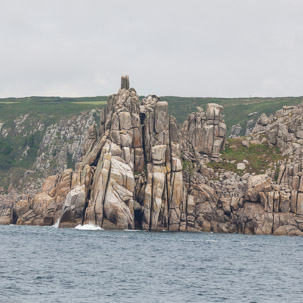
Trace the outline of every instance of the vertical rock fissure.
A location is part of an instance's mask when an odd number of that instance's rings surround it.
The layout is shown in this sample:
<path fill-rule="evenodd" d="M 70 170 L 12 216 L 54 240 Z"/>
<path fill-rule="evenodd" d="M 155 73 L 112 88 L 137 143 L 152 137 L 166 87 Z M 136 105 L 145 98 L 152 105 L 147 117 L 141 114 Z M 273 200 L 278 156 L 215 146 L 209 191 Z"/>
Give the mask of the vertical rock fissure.
<path fill-rule="evenodd" d="M 196 147 L 197 143 L 197 132 L 195 132 L 194 135 L 194 144 Z M 197 129 L 197 120 L 196 115 L 194 119 L 195 119 L 195 129 Z"/>
<path fill-rule="evenodd" d="M 85 216 L 86 210 L 88 206 L 88 203 L 90 202 L 88 202 L 90 198 L 91 190 L 89 190 L 88 193 L 87 197 L 85 201 L 85 204 L 83 210 L 82 218 L 82 222 L 81 224 L 83 225 L 85 220 Z"/>
<path fill-rule="evenodd" d="M 214 145 L 215 139 L 215 127 L 213 127 L 212 130 L 212 141 L 213 143 L 211 149 L 211 154 L 213 154 Z"/>
<path fill-rule="evenodd" d="M 286 165 L 284 165 L 283 170 L 281 173 L 281 178 L 279 178 L 278 183 L 280 183 L 281 184 L 285 174 L 286 170 Z"/>
<path fill-rule="evenodd" d="M 298 200 L 299 192 L 297 189 L 296 194 L 296 202 L 295 211 L 297 215 L 298 212 Z"/>
<path fill-rule="evenodd" d="M 154 191 L 153 193 L 154 185 L 154 177 L 152 173 L 151 184 L 151 197 L 150 212 L 149 229 L 151 232 L 152 226 L 152 214 L 153 210 L 154 198 Z"/>
<path fill-rule="evenodd" d="M 111 169 L 111 167 L 112 165 L 110 161 L 109 173 L 108 171 L 108 176 L 106 184 L 106 188 L 105 190 L 103 199 L 102 204 L 103 211 L 102 214 L 102 220 L 101 227 L 103 226 L 105 214 L 105 203 L 107 191 L 110 179 Z"/>
<path fill-rule="evenodd" d="M 144 113 L 140 113 L 140 122 L 142 129 L 142 135 L 141 133 L 142 139 L 142 147 L 143 151 L 144 163 L 146 163 L 146 154 L 145 137 L 145 127 L 144 123 L 146 116 Z"/>
<path fill-rule="evenodd" d="M 185 222 L 186 226 L 185 229 L 188 230 L 188 226 L 187 213 L 188 198 L 189 193 L 186 194 L 185 209 Z"/>
<path fill-rule="evenodd" d="M 167 228 L 169 231 L 170 225 L 170 212 L 169 214 L 170 208 L 170 199 L 169 195 L 170 197 L 169 189 L 170 187 L 168 185 L 168 177 L 166 174 L 166 194 L 167 198 L 166 196 L 167 200 Z"/>
<path fill-rule="evenodd" d="M 172 191 L 171 193 L 172 170 L 173 166 L 171 165 L 173 164 L 172 157 L 172 150 L 171 133 L 171 129 L 170 116 L 169 119 L 169 138 L 170 156 L 170 186 L 168 186 L 169 181 L 168 180 L 168 174 L 166 171 L 166 178 L 167 196 L 167 213 L 168 231 L 170 228 L 170 213 L 171 201 Z"/>

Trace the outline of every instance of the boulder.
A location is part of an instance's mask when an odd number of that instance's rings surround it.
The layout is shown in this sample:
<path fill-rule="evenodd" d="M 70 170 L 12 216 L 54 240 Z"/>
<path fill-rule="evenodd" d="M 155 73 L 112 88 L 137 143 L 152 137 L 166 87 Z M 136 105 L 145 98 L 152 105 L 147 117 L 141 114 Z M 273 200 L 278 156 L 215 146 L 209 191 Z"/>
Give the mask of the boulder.
<path fill-rule="evenodd" d="M 245 163 L 237 163 L 237 169 L 240 170 L 245 170 L 246 166 Z"/>

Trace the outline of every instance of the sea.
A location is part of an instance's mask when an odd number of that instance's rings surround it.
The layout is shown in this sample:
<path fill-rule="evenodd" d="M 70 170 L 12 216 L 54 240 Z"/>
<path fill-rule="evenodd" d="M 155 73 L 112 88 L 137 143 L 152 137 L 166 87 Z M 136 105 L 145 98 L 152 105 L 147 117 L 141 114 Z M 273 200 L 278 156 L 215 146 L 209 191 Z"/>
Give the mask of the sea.
<path fill-rule="evenodd" d="M 0 226 L 0 302 L 10 303 L 61 302 L 130 302 L 134 303 L 169 302 L 303 302 L 303 237 L 273 236 L 259 236 L 235 234 L 157 232 L 137 231 L 107 231 L 91 226 L 83 226 L 72 229 L 59 229 L 55 227 L 17 226 L 10 226 Z"/>

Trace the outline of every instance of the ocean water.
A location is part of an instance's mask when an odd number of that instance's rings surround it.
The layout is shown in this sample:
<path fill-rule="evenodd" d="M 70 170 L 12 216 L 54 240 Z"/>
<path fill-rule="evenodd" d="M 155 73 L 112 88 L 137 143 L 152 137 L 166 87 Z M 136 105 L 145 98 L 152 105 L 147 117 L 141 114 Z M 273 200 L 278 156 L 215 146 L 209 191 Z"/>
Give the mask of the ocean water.
<path fill-rule="evenodd" d="M 254 236 L 232 234 L 151 232 L 137 231 L 109 231 L 88 229 L 59 229 L 52 227 L 0 226 L 0 302 L 10 303 L 29 302 L 123 302 L 246 302 L 303 302 L 303 237 Z"/>

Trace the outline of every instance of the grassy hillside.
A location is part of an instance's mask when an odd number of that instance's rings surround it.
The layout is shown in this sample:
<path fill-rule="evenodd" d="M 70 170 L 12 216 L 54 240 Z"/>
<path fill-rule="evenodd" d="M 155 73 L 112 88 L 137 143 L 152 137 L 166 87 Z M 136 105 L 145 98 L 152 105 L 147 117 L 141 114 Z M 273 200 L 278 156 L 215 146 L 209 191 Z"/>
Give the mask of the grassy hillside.
<path fill-rule="evenodd" d="M 29 97 L 25 98 L 10 98 L 0 99 L 0 187 L 7 188 L 12 179 L 14 183 L 19 181 L 27 170 L 31 170 L 33 164 L 37 158 L 37 154 L 47 127 L 64 118 L 68 118 L 83 112 L 89 111 L 95 108 L 105 107 L 106 103 L 107 97 L 79 98 L 40 97 L 39 97 Z M 36 131 L 40 127 L 41 131 Z M 24 119 L 28 114 L 29 116 Z"/>
<path fill-rule="evenodd" d="M 12 124 L 15 119 L 23 114 L 30 113 L 34 113 L 38 117 L 43 119 L 49 117 L 53 122 L 65 116 L 70 116 L 81 112 L 90 110 L 94 108 L 103 106 L 106 104 L 107 96 L 101 96 L 99 97 L 71 98 L 49 97 L 37 97 L 15 98 L 4 98 L 0 99 L 0 121 Z"/>

